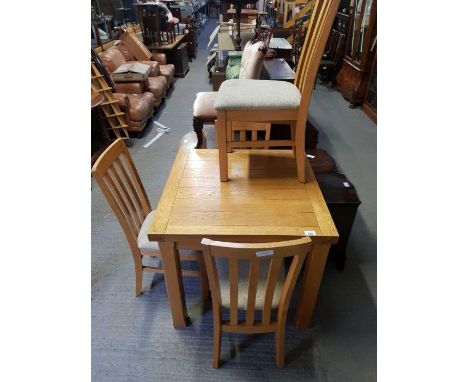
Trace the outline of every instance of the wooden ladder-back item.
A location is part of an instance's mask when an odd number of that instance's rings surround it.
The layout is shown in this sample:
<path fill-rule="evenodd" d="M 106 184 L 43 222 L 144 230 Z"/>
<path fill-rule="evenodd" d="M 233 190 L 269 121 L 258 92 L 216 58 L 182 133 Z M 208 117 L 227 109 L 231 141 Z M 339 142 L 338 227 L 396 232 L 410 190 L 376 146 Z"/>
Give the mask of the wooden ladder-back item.
<path fill-rule="evenodd" d="M 294 14 L 293 14 L 291 18 L 285 21 L 283 26 L 284 28 L 288 28 L 293 27 L 298 19 L 308 14 L 314 5 L 314 4 L 316 0 L 312 0 L 306 4 L 300 11 Z M 294 4 L 293 9 L 295 8 L 296 4 Z M 300 2 L 301 4 L 305 2 Z M 285 7 L 287 6 L 285 2 Z"/>
<path fill-rule="evenodd" d="M 257 84 L 245 79 L 245 86 L 258 86 L 273 92 L 277 89 L 287 89 L 292 93 L 300 92 L 300 99 L 297 106 L 291 106 L 290 100 L 278 93 L 268 94 L 264 93 L 258 94 L 249 93 L 245 96 L 241 93 L 243 89 L 229 81 L 225 81 L 218 90 L 216 128 L 219 153 L 220 175 L 220 181 L 228 181 L 228 153 L 234 148 L 256 147 L 271 147 L 291 146 L 296 159 L 297 173 L 299 182 L 306 183 L 305 133 L 308 111 L 316 76 L 340 0 L 314 0 L 306 35 L 297 68 L 294 84 L 280 85 L 278 81 L 264 80 Z M 232 124 L 239 121 L 245 122 L 286 123 L 291 126 L 291 140 L 270 140 L 250 142 L 232 142 Z M 276 108 L 271 108 L 272 100 L 277 94 Z M 242 106 L 236 104 L 243 97 Z M 288 89 L 289 85 L 297 89 Z M 234 103 L 230 104 L 232 98 Z"/>
<path fill-rule="evenodd" d="M 128 126 L 125 122 L 125 113 L 121 110 L 117 100 L 113 97 L 112 88 L 107 83 L 104 78 L 95 65 L 96 64 L 91 63 L 91 85 L 92 91 L 104 95 L 105 101 L 100 106 L 112 130 L 113 130 L 117 138 L 129 139 L 127 128 Z"/>
<path fill-rule="evenodd" d="M 275 333 L 276 363 L 279 368 L 284 367 L 284 336 L 287 313 L 292 292 L 307 254 L 311 251 L 312 245 L 309 236 L 300 239 L 288 241 L 267 243 L 236 243 L 213 241 L 205 238 L 201 241 L 211 290 L 214 324 L 213 349 L 213 367 L 218 369 L 220 360 L 221 332 L 244 333 Z M 248 278 L 241 280 L 240 261 L 247 262 L 249 266 Z M 286 275 L 284 267 L 284 258 L 293 258 Z M 229 286 L 229 293 L 224 292 L 225 299 L 229 296 L 229 301 L 223 300 L 223 290 L 220 285 Z M 223 320 L 222 316 L 223 308 L 229 310 L 229 320 Z M 240 310 L 245 312 L 245 320 L 238 320 Z M 255 320 L 255 311 L 261 311 L 261 320 Z M 276 311 L 275 319 L 271 317 L 274 310 Z"/>
<path fill-rule="evenodd" d="M 136 295 L 139 296 L 142 292 L 143 272 L 158 273 L 164 273 L 163 267 L 143 265 L 143 256 L 152 257 L 161 257 L 158 247 L 140 249 L 139 242 L 139 236 L 145 221 L 152 212 L 151 206 L 147 195 L 136 168 L 123 139 L 119 138 L 106 149 L 97 160 L 92 169 L 92 174 L 117 218 L 123 230 L 129 244 L 135 265 Z M 208 282 L 202 255 L 186 254 L 179 253 L 181 261 L 195 261 L 199 263 L 199 271 L 189 270 L 182 271 L 182 275 L 190 277 L 201 277 L 202 296 L 206 299 L 209 295 Z"/>

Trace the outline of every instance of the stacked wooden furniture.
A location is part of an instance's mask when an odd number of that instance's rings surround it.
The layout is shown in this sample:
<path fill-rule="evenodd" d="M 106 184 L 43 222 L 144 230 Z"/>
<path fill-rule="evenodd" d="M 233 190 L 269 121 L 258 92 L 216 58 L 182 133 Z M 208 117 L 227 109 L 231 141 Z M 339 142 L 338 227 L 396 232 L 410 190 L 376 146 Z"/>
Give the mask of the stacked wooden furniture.
<path fill-rule="evenodd" d="M 113 97 L 112 91 L 112 87 L 109 86 L 102 75 L 93 63 L 91 65 L 91 83 L 92 91 L 103 95 L 105 99 L 100 105 L 102 111 L 110 126 L 117 138 L 121 138 L 128 139 L 129 137 L 127 130 L 128 125 L 125 123 L 124 112 L 121 111 L 118 100 Z"/>
<path fill-rule="evenodd" d="M 297 182 L 295 158 L 289 150 L 241 150 L 231 153 L 230 167 L 231 181 L 227 183 L 219 182 L 218 151 L 213 149 L 190 149 L 180 148 L 170 173 L 148 233 L 149 240 L 158 242 L 163 261 L 168 294 L 174 327 L 187 327 L 188 319 L 179 257 L 175 256 L 178 249 L 201 249 L 201 240 L 205 238 L 222 241 L 246 243 L 261 243 L 291 240 L 310 235 L 313 244 L 311 252 L 307 257 L 299 293 L 296 312 L 296 327 L 307 328 L 314 308 L 323 271 L 330 246 L 338 241 L 338 234 L 321 193 L 314 174 L 307 162 L 307 184 Z"/>
<path fill-rule="evenodd" d="M 197 148 L 200 148 L 203 142 L 203 128 L 204 124 L 211 124 L 215 122 L 217 114 L 214 106 L 217 96 L 217 91 L 212 92 L 198 92 L 193 105 L 193 128 L 197 135 L 198 139 Z M 267 43 L 262 40 L 256 41 L 254 40 L 247 43 L 242 54 L 241 65 L 241 70 L 239 74 L 239 78 L 260 78 L 264 59 L 267 49 Z"/>
<path fill-rule="evenodd" d="M 217 114 L 216 126 L 220 168 L 220 179 L 224 182 L 228 181 L 228 152 L 235 148 L 256 147 L 270 147 L 287 146 L 292 147 L 296 159 L 298 180 L 302 183 L 306 181 L 305 170 L 305 129 L 307 118 L 307 113 L 317 72 L 329 33 L 339 4 L 339 0 L 317 0 L 314 5 L 301 56 L 299 61 L 294 84 L 281 81 L 257 80 L 230 80 L 223 82 L 218 92 L 215 103 Z M 291 128 L 291 140 L 271 140 L 258 142 L 232 142 L 232 125 L 233 121 L 251 122 L 288 123 Z"/>

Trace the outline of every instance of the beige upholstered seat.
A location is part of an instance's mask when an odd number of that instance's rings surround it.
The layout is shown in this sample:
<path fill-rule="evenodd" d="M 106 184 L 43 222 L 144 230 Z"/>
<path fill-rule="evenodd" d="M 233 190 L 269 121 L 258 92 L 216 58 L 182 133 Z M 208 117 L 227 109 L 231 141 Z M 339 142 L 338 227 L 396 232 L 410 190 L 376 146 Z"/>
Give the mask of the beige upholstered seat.
<path fill-rule="evenodd" d="M 281 81 L 267 80 L 240 79 L 238 80 L 229 80 L 222 83 L 219 89 L 214 106 L 216 110 L 234 110 L 239 109 L 244 110 L 253 109 L 257 110 L 264 109 L 296 109 L 300 106 L 301 94 L 299 90 L 295 85 L 288 82 Z"/>
<path fill-rule="evenodd" d="M 160 251 L 159 248 L 158 243 L 153 241 L 149 241 L 147 233 L 150 225 L 157 211 L 153 210 L 146 216 L 143 222 L 138 235 L 137 240 L 137 244 L 140 251 L 143 255 L 155 256 L 159 256 Z"/>

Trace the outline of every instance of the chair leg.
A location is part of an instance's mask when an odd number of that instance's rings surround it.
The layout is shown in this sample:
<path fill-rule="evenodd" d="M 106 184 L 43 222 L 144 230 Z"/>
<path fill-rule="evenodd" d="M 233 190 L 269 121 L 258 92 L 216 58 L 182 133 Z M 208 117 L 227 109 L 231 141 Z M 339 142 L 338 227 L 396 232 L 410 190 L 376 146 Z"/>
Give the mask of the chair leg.
<path fill-rule="evenodd" d="M 195 148 L 198 149 L 202 148 L 203 142 L 203 121 L 197 117 L 194 116 L 193 119 L 193 128 L 197 136 L 197 144 Z"/>
<path fill-rule="evenodd" d="M 135 281 L 136 295 L 137 297 L 141 295 L 142 293 L 143 272 L 142 260 L 140 255 L 139 259 L 138 259 L 134 257 L 135 269 Z"/>
<path fill-rule="evenodd" d="M 295 142 L 296 130 L 296 125 L 295 123 L 291 123 L 290 125 L 290 129 L 291 139 L 294 143 Z M 295 144 L 292 148 L 293 152 L 293 155 L 296 156 L 296 148 Z"/>
<path fill-rule="evenodd" d="M 226 114 L 223 110 L 218 113 L 216 124 L 217 137 L 219 156 L 220 180 L 224 182 L 228 181 L 228 169 L 227 146 L 227 137 L 226 135 L 227 131 L 227 127 Z"/>
<path fill-rule="evenodd" d="M 306 182 L 305 171 L 305 164 L 306 166 L 305 157 L 305 142 L 304 135 L 303 133 L 301 138 L 300 133 L 299 135 L 297 131 L 296 130 L 295 145 L 295 154 L 297 169 L 298 179 L 300 183 L 304 183 Z"/>
<path fill-rule="evenodd" d="M 199 260 L 200 278 L 200 279 L 202 294 L 203 301 L 206 301 L 210 299 L 210 294 L 209 283 L 205 265 L 203 255 L 202 253 Z"/>
<path fill-rule="evenodd" d="M 276 358 L 276 364 L 278 368 L 284 368 L 284 333 L 285 329 L 284 324 L 279 326 L 277 330 L 275 332 L 275 338 Z"/>
<path fill-rule="evenodd" d="M 213 338 L 213 355 L 212 364 L 213 368 L 219 368 L 220 359 L 221 341 L 221 332 L 219 323 L 215 323 L 214 327 Z"/>

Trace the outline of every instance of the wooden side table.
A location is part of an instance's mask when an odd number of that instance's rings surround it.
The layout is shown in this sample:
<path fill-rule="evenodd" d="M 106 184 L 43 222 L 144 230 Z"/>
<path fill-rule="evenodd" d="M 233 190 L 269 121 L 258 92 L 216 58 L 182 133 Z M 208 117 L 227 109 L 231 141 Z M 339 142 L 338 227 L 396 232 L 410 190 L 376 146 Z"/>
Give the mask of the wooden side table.
<path fill-rule="evenodd" d="M 294 83 L 295 73 L 290 67 L 284 58 L 275 58 L 269 59 L 264 61 L 264 72 L 267 79 L 273 80 L 284 81 Z"/>

